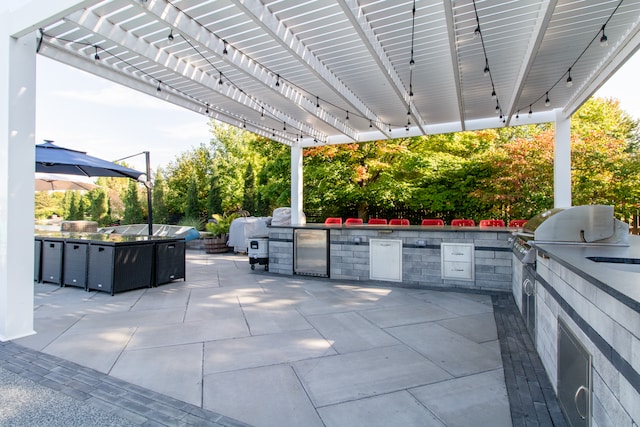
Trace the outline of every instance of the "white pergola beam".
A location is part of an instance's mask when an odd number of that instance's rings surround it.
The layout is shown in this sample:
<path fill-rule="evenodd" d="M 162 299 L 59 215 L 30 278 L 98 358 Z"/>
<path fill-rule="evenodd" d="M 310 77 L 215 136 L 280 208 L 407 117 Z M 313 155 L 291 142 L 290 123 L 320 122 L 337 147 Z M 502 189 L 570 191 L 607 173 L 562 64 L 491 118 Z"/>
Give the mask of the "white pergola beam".
<path fill-rule="evenodd" d="M 85 10 L 70 15 L 68 21 L 91 32 L 106 38 L 113 43 L 122 47 L 127 50 L 140 52 L 141 56 L 152 62 L 154 61 L 166 67 L 172 72 L 195 82 L 213 93 L 220 94 L 253 110 L 258 114 L 262 111 L 258 103 L 253 99 L 233 85 L 225 84 L 223 90 L 217 89 L 219 76 L 212 75 L 186 62 L 175 55 L 170 54 L 165 50 L 134 36 L 130 33 L 89 11 Z M 279 120 L 308 134 L 312 134 L 316 131 L 309 126 L 296 120 L 274 108 L 269 111 Z M 203 99 L 203 108 L 205 103 Z"/>
<path fill-rule="evenodd" d="M 575 93 L 563 109 L 562 113 L 565 117 L 569 117 L 605 83 L 609 77 L 615 73 L 640 47 L 640 16 L 633 26 L 620 39 L 608 57 L 602 60 L 598 66 Z"/>
<path fill-rule="evenodd" d="M 9 35 L 16 38 L 24 36 L 61 19 L 65 16 L 80 8 L 87 8 L 99 3 L 100 0 L 32 0 L 17 9 L 11 13 L 11 19 L 9 23 Z"/>
<path fill-rule="evenodd" d="M 361 7 L 356 0 L 338 0 L 339 4 L 363 43 L 380 69 L 382 75 L 384 75 L 396 95 L 405 105 L 409 106 L 410 98 L 408 93 L 394 67 L 365 17 Z M 411 114 L 417 125 L 424 131 L 422 127 L 424 120 L 412 107 Z M 375 124 L 381 132 L 386 134 L 385 125 Z"/>
<path fill-rule="evenodd" d="M 541 2 L 540 7 L 543 12 L 538 14 L 538 18 L 533 32 L 536 36 L 532 39 L 532 43 L 530 43 L 524 56 L 524 60 L 515 80 L 514 89 L 504 111 L 507 116 L 507 126 L 509 125 L 516 111 L 519 106 L 520 98 L 531 69 L 533 65 L 539 48 L 542 43 L 547 28 L 551 19 L 558 0 L 545 0 Z"/>
<path fill-rule="evenodd" d="M 280 80 L 280 88 L 272 85 L 275 76 L 271 75 L 266 69 L 238 50 L 233 49 L 224 60 L 250 78 L 259 82 L 265 87 L 282 97 L 289 102 L 293 101 L 304 110 L 314 115 L 337 131 L 349 136 L 354 141 L 359 140 L 357 131 L 323 108 L 317 109 L 314 99 L 310 99 L 293 86 L 289 84 L 284 80 Z M 143 10 L 160 20 L 164 20 L 173 25 L 180 34 L 193 40 L 201 46 L 206 47 L 208 53 L 222 59 L 222 51 L 224 47 L 224 42 L 171 4 L 164 0 L 156 0 Z M 300 124 L 296 126 L 305 133 L 321 139 L 326 139 L 326 135 L 307 125 Z M 293 124 L 296 120 L 289 118 L 281 121 Z"/>
<path fill-rule="evenodd" d="M 445 1 L 443 3 L 446 22 L 447 20 L 447 34 L 448 38 L 451 62 L 451 71 L 453 75 L 455 83 L 456 95 L 460 124 L 460 130 L 465 131 L 465 119 L 460 72 L 460 67 L 458 59 L 458 54 L 455 30 L 455 23 L 453 11 L 453 2 Z"/>
<path fill-rule="evenodd" d="M 62 47 L 45 42 L 39 53 L 44 56 L 86 72 L 100 76 L 110 81 L 153 97 L 157 97 L 180 107 L 205 115 L 206 106 L 200 102 L 168 89 L 163 90 L 160 94 L 157 93 L 156 86 L 131 75 L 122 74 L 121 70 L 115 69 L 111 66 L 96 62 L 88 58 L 67 50 Z M 213 105 L 209 105 L 210 112 L 208 116 L 220 121 L 243 129 L 246 123 L 247 129 L 257 134 L 290 146 L 294 142 L 289 138 L 277 132 L 274 136 L 270 130 L 250 122 L 245 122 L 242 118 L 220 109 Z"/>
<path fill-rule="evenodd" d="M 353 111 L 378 123 L 385 123 L 371 110 L 339 79 L 286 27 L 273 15 L 269 9 L 258 0 L 239 0 L 234 4 L 239 8 L 261 28 L 266 32 L 286 50 L 318 78 L 320 79 L 346 102 L 353 107 Z"/>

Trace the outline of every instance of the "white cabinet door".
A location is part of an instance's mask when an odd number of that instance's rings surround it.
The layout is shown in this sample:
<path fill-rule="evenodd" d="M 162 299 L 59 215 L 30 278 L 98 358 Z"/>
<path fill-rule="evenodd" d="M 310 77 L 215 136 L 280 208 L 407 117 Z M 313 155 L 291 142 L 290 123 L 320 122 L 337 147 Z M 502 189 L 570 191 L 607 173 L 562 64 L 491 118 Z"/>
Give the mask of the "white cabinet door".
<path fill-rule="evenodd" d="M 381 280 L 398 282 L 402 282 L 402 240 L 370 239 L 369 243 L 370 249 L 370 279 L 375 280 Z"/>
<path fill-rule="evenodd" d="M 441 243 L 441 267 L 442 279 L 474 280 L 474 245 L 471 243 Z"/>

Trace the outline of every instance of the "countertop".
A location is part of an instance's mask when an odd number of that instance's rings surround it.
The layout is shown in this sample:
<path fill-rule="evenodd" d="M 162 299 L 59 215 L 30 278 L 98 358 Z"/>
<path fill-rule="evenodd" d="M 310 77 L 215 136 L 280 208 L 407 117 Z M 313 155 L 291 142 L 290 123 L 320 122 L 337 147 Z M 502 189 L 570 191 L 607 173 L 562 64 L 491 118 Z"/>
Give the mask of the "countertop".
<path fill-rule="evenodd" d="M 332 224 L 314 223 L 308 223 L 301 225 L 270 225 L 269 228 L 284 228 L 307 229 L 321 229 L 368 230 L 418 231 L 435 232 L 445 231 L 450 232 L 510 232 L 521 231 L 521 228 L 507 227 L 483 227 L 475 226 L 471 227 L 451 226 L 447 225 L 443 226 L 433 226 L 411 225 L 407 226 L 395 225 L 366 224 L 358 225 Z"/>
<path fill-rule="evenodd" d="M 632 235 L 629 238 L 629 246 L 610 246 L 579 244 L 557 244 L 533 243 L 536 249 L 541 253 L 556 261 L 636 311 L 640 312 L 640 264 L 623 264 L 603 262 L 595 262 L 586 257 L 602 257 L 611 258 L 640 259 L 640 236 Z"/>
<path fill-rule="evenodd" d="M 34 237 L 45 240 L 49 239 L 75 241 L 84 241 L 96 243 L 123 243 L 154 242 L 171 241 L 184 240 L 183 238 L 159 236 L 137 235 L 110 234 L 104 233 L 89 233 L 67 232 L 37 232 Z"/>

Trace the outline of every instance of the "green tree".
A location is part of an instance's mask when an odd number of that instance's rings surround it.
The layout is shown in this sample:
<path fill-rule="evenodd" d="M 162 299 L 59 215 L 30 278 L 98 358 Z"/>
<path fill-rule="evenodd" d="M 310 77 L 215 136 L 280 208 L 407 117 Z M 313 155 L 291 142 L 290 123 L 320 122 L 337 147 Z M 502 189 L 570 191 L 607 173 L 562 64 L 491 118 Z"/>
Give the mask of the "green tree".
<path fill-rule="evenodd" d="M 245 210 L 251 213 L 255 213 L 256 202 L 255 198 L 256 194 L 255 181 L 256 181 L 253 168 L 251 163 L 248 163 L 245 170 L 244 187 L 244 191 L 242 207 Z"/>
<path fill-rule="evenodd" d="M 90 191 L 89 194 L 90 205 L 89 206 L 89 214 L 92 220 L 97 222 L 101 226 L 108 225 L 109 221 L 108 214 L 108 200 L 107 193 L 104 188 L 99 187 Z"/>
<path fill-rule="evenodd" d="M 219 184 L 218 173 L 214 170 L 210 176 L 209 189 L 207 207 L 207 211 L 210 219 L 214 214 L 223 214 L 222 204 L 222 200 L 221 189 Z"/>
<path fill-rule="evenodd" d="M 169 213 L 165 201 L 165 190 L 166 184 L 162 173 L 162 169 L 158 167 L 155 176 L 152 193 L 152 211 L 153 221 L 156 223 L 163 224 L 169 222 Z"/>
<path fill-rule="evenodd" d="M 69 191 L 68 193 L 70 194 L 68 200 L 68 208 L 67 212 L 65 216 L 65 219 L 70 220 L 76 220 L 78 217 L 78 202 L 77 198 L 76 191 Z"/>
<path fill-rule="evenodd" d="M 143 209 L 141 204 L 137 182 L 133 180 L 130 180 L 124 197 L 124 212 L 122 220 L 122 224 L 139 224 L 144 222 Z"/>
<path fill-rule="evenodd" d="M 200 217 L 200 211 L 198 201 L 198 185 L 196 179 L 192 177 L 190 181 L 187 189 L 185 209 L 185 217 L 194 219 Z"/>

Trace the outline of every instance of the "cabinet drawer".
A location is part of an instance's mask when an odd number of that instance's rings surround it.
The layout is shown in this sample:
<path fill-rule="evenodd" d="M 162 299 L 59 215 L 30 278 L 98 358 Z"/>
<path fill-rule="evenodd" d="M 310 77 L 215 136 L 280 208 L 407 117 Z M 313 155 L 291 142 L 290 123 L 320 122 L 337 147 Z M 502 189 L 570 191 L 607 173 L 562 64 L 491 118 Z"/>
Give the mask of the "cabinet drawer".
<path fill-rule="evenodd" d="M 442 256 L 444 261 L 468 262 L 472 262 L 473 244 L 464 244 L 446 243 L 442 243 L 441 248 Z"/>
<path fill-rule="evenodd" d="M 442 265 L 442 278 L 448 278 L 473 280 L 473 266 L 471 263 L 461 262 L 444 261 Z"/>

